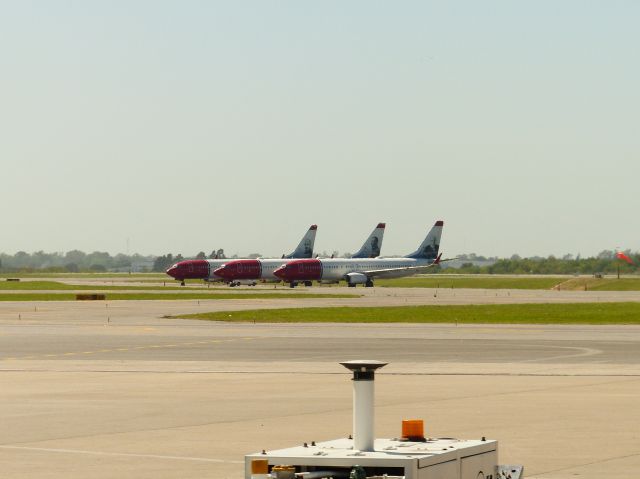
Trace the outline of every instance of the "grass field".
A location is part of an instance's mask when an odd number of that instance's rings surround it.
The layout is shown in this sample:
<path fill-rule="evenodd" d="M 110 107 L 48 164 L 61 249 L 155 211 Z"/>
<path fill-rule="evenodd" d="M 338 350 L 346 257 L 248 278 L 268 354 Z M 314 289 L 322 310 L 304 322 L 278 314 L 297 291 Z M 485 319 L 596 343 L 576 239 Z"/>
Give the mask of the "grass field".
<path fill-rule="evenodd" d="M 86 284 L 78 285 L 64 283 L 52 281 L 28 281 L 14 282 L 0 281 L 0 291 L 15 290 L 82 290 L 123 290 L 158 291 L 173 290 L 177 291 L 194 290 L 228 290 L 228 287 L 220 285 L 208 288 L 200 283 L 202 286 L 198 288 L 187 288 L 169 283 L 169 286 L 155 285 L 144 286 L 136 285 L 127 286 L 101 285 L 90 285 Z"/>
<path fill-rule="evenodd" d="M 424 288 L 448 288 L 497 289 L 550 289 L 563 281 L 567 278 L 555 277 L 544 277 L 526 276 L 522 277 L 504 276 L 475 276 L 471 275 L 455 277 L 449 277 L 446 275 L 439 275 L 437 276 L 418 276 L 394 279 L 382 279 L 374 281 L 376 286 L 387 287 Z"/>
<path fill-rule="evenodd" d="M 112 272 L 96 273 L 74 273 L 52 272 L 41 272 L 36 271 L 28 273 L 0 273 L 0 278 L 85 278 L 94 278 L 96 279 L 103 278 L 107 279 L 116 278 L 122 279 L 129 278 L 133 280 L 148 279 L 166 280 L 169 277 L 163 273 L 116 273 Z"/>
<path fill-rule="evenodd" d="M 217 321 L 297 323 L 318 322 L 361 323 L 454 323 L 479 324 L 640 324 L 640 303 L 592 303 L 590 304 L 534 304 L 500 305 L 381 307 L 375 308 L 354 308 L 350 307 L 260 310 L 206 313 L 175 316 L 180 318 Z"/>
<path fill-rule="evenodd" d="M 193 293 L 175 294 L 158 292 L 160 293 L 110 293 L 106 294 L 106 301 L 133 300 L 170 300 L 174 301 L 189 300 L 215 300 L 238 299 L 260 299 L 315 298 L 349 298 L 358 297 L 358 295 L 352 294 L 324 294 L 302 293 L 274 293 L 270 292 L 262 293 L 222 293 L 218 294 L 198 293 Z M 0 301 L 76 301 L 76 296 L 72 293 L 53 293 L 0 293 Z"/>
<path fill-rule="evenodd" d="M 599 279 L 591 277 L 554 276 L 462 275 L 458 276 L 446 275 L 429 275 L 392 279 L 381 279 L 374 281 L 377 287 L 425 288 L 460 289 L 464 288 L 475 289 L 519 289 L 542 290 L 548 289 L 606 291 L 640 291 L 640 277 L 624 277 L 619 280 L 611 277 Z M 51 277 L 70 279 L 92 279 L 98 281 L 120 281 L 146 283 L 156 283 L 147 285 L 93 285 L 89 284 L 75 285 L 52 281 L 26 281 L 12 282 L 0 280 L 0 291 L 7 290 L 117 290 L 185 290 L 178 283 L 165 275 L 139 274 L 130 275 L 124 274 L 51 274 Z M 200 280 L 188 280 L 187 283 L 195 289 L 201 290 L 228 289 L 222 283 L 214 283 L 209 286 Z M 322 287 L 343 288 L 345 283 L 339 285 L 316 285 L 313 287 Z M 44 275 L 33 275 L 32 277 L 41 277 Z M 23 275 L 26 280 L 30 277 Z"/>
<path fill-rule="evenodd" d="M 601 291 L 640 291 L 640 278 L 623 278 L 619 279 L 613 278 L 605 278 L 599 279 L 590 277 L 586 278 L 581 277 L 567 280 L 558 285 L 558 289 L 563 290 L 578 290 Z"/>

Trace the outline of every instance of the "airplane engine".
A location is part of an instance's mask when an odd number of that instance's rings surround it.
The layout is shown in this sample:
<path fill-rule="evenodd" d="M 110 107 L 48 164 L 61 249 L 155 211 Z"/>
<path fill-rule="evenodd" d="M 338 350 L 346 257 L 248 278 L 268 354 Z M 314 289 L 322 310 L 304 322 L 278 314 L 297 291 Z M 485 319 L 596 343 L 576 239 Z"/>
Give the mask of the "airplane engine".
<path fill-rule="evenodd" d="M 349 285 L 364 284 L 368 282 L 369 279 L 366 274 L 353 272 L 354 273 L 349 273 L 344 276 L 346 280 Z"/>

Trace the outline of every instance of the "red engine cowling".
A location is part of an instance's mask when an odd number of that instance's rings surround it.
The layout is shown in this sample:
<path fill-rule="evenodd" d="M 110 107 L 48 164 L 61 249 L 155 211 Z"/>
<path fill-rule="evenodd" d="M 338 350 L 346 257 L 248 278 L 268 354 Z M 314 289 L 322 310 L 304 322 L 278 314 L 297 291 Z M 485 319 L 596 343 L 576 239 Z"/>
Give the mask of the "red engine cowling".
<path fill-rule="evenodd" d="M 262 266 L 260 260 L 250 259 L 245 259 L 243 260 L 234 260 L 224 264 L 224 265 L 214 271 L 214 275 L 218 276 L 227 281 L 238 280 L 244 280 L 259 279 L 261 278 Z"/>

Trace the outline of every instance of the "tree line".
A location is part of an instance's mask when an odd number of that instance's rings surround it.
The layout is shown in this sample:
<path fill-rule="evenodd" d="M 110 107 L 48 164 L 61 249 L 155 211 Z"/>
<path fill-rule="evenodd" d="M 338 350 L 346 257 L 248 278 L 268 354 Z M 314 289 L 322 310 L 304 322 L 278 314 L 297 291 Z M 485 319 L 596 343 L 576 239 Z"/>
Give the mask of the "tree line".
<path fill-rule="evenodd" d="M 214 250 L 208 255 L 201 251 L 192 257 L 184 257 L 180 254 L 174 255 L 170 253 L 162 256 L 134 254 L 121 254 L 112 255 L 107 252 L 96 251 L 88 253 L 78 250 L 48 253 L 43 251 L 38 251 L 31 253 L 20 251 L 12 255 L 0 252 L 0 272 L 6 273 L 39 271 L 44 272 L 113 272 L 117 271 L 124 272 L 130 271 L 137 272 L 163 272 L 174 263 L 186 259 L 225 258 L 223 249 Z"/>
<path fill-rule="evenodd" d="M 136 254 L 129 255 L 123 254 L 112 255 L 106 252 L 97 251 L 88 253 L 78 250 L 72 250 L 65 253 L 59 252 L 48 253 L 41 251 L 30 253 L 19 251 L 13 255 L 0 252 L 0 272 L 25 272 L 34 271 L 57 272 L 95 272 L 118 271 L 127 271 L 134 267 L 140 270 L 149 269 L 155 257 Z"/>
<path fill-rule="evenodd" d="M 52 272 L 105 272 L 110 271 L 163 272 L 174 263 L 187 259 L 225 259 L 224 249 L 214 249 L 210 254 L 200 251 L 196 255 L 185 257 L 181 254 L 170 253 L 159 256 L 134 254 L 130 255 L 122 254 L 111 255 L 106 252 L 85 253 L 76 249 L 65 253 L 47 253 L 40 251 L 29 253 L 20 251 L 12 255 L 0 253 L 0 273 L 37 271 Z M 632 265 L 617 258 L 614 250 L 606 250 L 593 257 L 582 258 L 578 256 L 566 255 L 562 257 L 552 256 L 523 258 L 515 254 L 509 258 L 485 257 L 473 253 L 459 256 L 456 268 L 448 265 L 443 268 L 437 268 L 439 272 L 447 273 L 492 274 L 578 274 L 615 273 L 619 270 L 621 274 L 640 274 L 640 254 L 627 251 L 623 252 L 634 261 Z M 253 254 L 249 257 L 259 257 L 259 254 Z M 237 258 L 236 254 L 230 258 Z M 324 253 L 323 257 L 330 256 Z"/>
<path fill-rule="evenodd" d="M 507 259 L 491 258 L 491 264 L 483 265 L 473 261 L 477 258 L 469 258 L 461 255 L 462 265 L 457 268 L 443 268 L 441 272 L 452 273 L 487 274 L 595 274 L 599 273 L 612 274 L 618 271 L 622 274 L 640 274 L 640 254 L 628 250 L 623 252 L 634 262 L 630 264 L 617 258 L 615 250 L 604 250 L 594 257 L 581 258 L 580 256 L 566 255 L 560 258 L 551 255 L 547 257 L 540 257 L 522 258 L 516 254 Z M 465 263 L 465 259 L 471 260 Z"/>

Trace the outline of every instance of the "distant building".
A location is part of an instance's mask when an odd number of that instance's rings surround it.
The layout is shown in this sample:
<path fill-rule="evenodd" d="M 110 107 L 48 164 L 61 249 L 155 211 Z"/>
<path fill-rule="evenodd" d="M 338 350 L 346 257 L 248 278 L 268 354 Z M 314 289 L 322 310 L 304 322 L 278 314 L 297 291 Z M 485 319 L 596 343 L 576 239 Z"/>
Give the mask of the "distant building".
<path fill-rule="evenodd" d="M 147 260 L 141 260 L 132 262 L 130 269 L 131 272 L 140 273 L 149 272 L 153 270 L 154 262 L 152 258 Z"/>
<path fill-rule="evenodd" d="M 471 264 L 474 266 L 483 267 L 490 266 L 496 263 L 498 260 L 487 259 L 483 260 L 471 259 L 457 259 L 450 261 L 441 263 L 440 265 L 442 269 L 454 268 L 455 269 L 461 268 L 463 264 Z"/>

